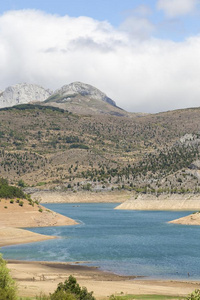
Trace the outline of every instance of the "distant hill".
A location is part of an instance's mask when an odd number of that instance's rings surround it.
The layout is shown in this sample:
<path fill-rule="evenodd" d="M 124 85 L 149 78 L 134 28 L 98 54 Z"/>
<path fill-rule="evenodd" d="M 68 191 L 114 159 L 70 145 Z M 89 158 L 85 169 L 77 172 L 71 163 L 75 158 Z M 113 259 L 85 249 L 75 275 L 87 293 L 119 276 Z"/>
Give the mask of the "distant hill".
<path fill-rule="evenodd" d="M 144 193 L 181 193 L 200 192 L 199 186 L 200 176 L 200 137 L 199 126 L 200 112 L 199 108 L 179 110 L 157 114 L 130 118 L 104 114 L 85 115 L 72 113 L 59 108 L 51 107 L 49 101 L 47 106 L 25 104 L 0 110 L 0 176 L 6 178 L 12 183 L 17 183 L 20 179 L 30 186 L 48 189 L 57 189 L 65 191 L 92 190 L 96 191 L 117 190 L 122 189 Z"/>

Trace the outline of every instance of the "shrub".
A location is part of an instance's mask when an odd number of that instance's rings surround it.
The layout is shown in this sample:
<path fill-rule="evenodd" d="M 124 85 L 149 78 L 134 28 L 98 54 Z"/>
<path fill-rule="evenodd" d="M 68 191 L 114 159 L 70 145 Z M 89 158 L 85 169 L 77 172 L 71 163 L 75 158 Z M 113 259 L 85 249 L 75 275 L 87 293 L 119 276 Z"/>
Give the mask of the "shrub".
<path fill-rule="evenodd" d="M 21 178 L 18 182 L 18 186 L 23 187 L 27 186 L 26 185 L 25 183 Z"/>
<path fill-rule="evenodd" d="M 81 300 L 94 300 L 96 299 L 92 296 L 93 292 L 88 292 L 86 287 L 81 288 L 74 277 L 73 276 L 69 276 L 68 280 L 67 280 L 63 283 L 58 284 L 58 286 L 56 290 L 51 296 L 51 300 L 74 300 L 72 299 Z"/>
<path fill-rule="evenodd" d="M 91 191 L 91 189 L 92 185 L 89 183 L 87 183 L 87 184 L 83 186 L 83 189 L 87 191 Z"/>
<path fill-rule="evenodd" d="M 186 299 L 189 300 L 200 300 L 200 290 L 198 289 L 197 288 L 194 292 L 189 295 Z"/>
<path fill-rule="evenodd" d="M 17 298 L 17 290 L 16 285 L 14 281 L 10 276 L 8 268 L 7 268 L 5 260 L 3 260 L 1 253 L 0 255 L 0 300 L 6 300 L 4 299 L 11 300 L 16 300 Z"/>
<path fill-rule="evenodd" d="M 19 206 L 21 206 L 22 207 L 24 203 L 23 201 L 19 201 Z"/>
<path fill-rule="evenodd" d="M 13 198 L 12 200 L 11 198 L 10 203 L 13 204 L 14 202 Z"/>
<path fill-rule="evenodd" d="M 82 149 L 88 150 L 90 148 L 86 145 L 82 144 L 71 144 L 69 148 L 71 149 L 75 149 L 73 148 L 77 149 L 75 148 Z"/>
<path fill-rule="evenodd" d="M 50 300 L 77 300 L 77 299 L 73 294 L 65 292 L 66 291 L 62 290 L 56 292 L 50 296 Z M 43 299 L 44 298 L 40 299 L 43 300 Z M 46 300 L 45 297 L 44 300 Z"/>

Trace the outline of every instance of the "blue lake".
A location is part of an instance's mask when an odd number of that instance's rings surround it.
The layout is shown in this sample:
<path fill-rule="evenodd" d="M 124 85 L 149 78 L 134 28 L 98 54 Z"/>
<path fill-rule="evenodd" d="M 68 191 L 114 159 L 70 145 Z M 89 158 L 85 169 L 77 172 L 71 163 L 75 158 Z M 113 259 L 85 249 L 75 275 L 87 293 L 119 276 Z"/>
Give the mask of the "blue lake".
<path fill-rule="evenodd" d="M 59 237 L 58 239 L 35 243 L 15 246 L 3 247 L 0 251 L 4 254 L 4 258 L 8 259 L 58 261 L 63 261 L 70 262 L 81 261 L 88 265 L 98 266 L 102 269 L 124 275 L 137 275 L 155 278 L 188 279 L 188 272 L 190 275 L 190 279 L 200 279 L 200 226 L 187 226 L 167 224 L 168 221 L 190 214 L 190 212 L 143 211 L 134 211 L 114 210 L 115 204 L 46 204 L 45 207 L 77 220 L 80 224 L 76 226 L 71 226 L 40 228 L 32 228 L 29 230 L 39 233 L 49 235 L 55 235 Z"/>

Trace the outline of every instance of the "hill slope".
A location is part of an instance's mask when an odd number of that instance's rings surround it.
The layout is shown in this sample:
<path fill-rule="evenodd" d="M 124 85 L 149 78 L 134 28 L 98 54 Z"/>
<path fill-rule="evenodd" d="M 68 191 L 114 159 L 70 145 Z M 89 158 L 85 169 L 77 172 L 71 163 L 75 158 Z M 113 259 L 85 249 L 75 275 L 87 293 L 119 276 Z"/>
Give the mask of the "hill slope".
<path fill-rule="evenodd" d="M 21 178 L 26 184 L 48 188 L 58 188 L 64 190 L 95 190 L 126 189 L 141 192 L 159 193 L 163 192 L 184 193 L 194 191 L 199 192 L 199 147 L 200 143 L 199 130 L 200 109 L 189 109 L 131 118 L 106 115 L 95 115 L 87 116 L 73 114 L 56 108 L 30 105 L 24 105 L 13 108 L 0 110 L 0 137 L 0 175 L 7 178 L 12 182 L 17 182 Z"/>

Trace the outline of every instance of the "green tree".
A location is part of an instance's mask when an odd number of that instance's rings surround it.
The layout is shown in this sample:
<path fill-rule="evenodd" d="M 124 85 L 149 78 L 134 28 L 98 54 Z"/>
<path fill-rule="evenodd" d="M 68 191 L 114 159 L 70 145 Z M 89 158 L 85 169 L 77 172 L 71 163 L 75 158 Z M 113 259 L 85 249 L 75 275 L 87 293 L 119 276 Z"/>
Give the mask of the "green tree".
<path fill-rule="evenodd" d="M 74 299 L 79 300 L 94 300 L 96 299 L 92 296 L 93 292 L 88 292 L 86 287 L 81 288 L 77 282 L 76 278 L 72 277 L 74 276 L 69 276 L 69 278 L 63 283 L 58 284 L 58 286 L 55 292 L 51 295 L 51 299 L 54 300 L 73 300 L 72 296 L 73 297 L 74 295 Z M 58 296 L 59 294 L 60 298 Z"/>
<path fill-rule="evenodd" d="M 18 186 L 23 187 L 27 186 L 26 185 L 25 183 L 21 178 L 18 182 Z"/>
<path fill-rule="evenodd" d="M 17 298 L 17 289 L 16 285 L 14 281 L 11 277 L 5 261 L 2 257 L 1 253 L 0 256 L 0 300 L 16 300 Z"/>
<path fill-rule="evenodd" d="M 197 288 L 194 292 L 189 295 L 186 299 L 189 300 L 200 300 L 200 290 L 198 289 Z"/>

